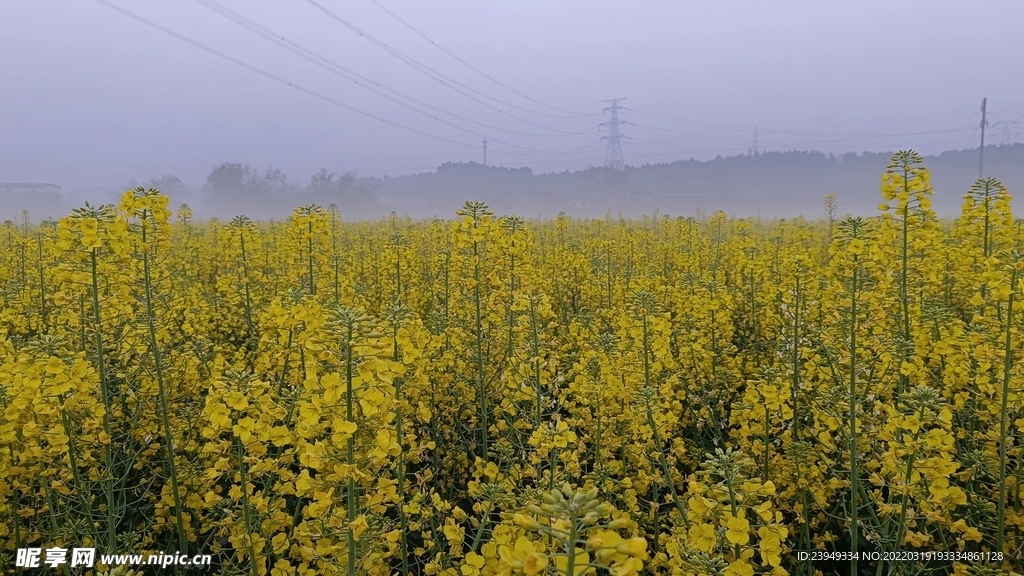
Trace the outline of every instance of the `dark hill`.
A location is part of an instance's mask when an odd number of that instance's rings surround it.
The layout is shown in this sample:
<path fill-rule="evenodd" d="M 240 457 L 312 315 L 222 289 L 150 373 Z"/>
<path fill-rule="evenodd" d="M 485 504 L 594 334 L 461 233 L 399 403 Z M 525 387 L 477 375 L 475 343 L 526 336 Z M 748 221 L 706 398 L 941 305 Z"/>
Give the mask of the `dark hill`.
<path fill-rule="evenodd" d="M 689 215 L 700 209 L 708 212 L 720 209 L 736 215 L 789 216 L 800 214 L 814 218 L 822 213 L 822 200 L 827 193 L 836 194 L 841 212 L 872 214 L 882 199 L 878 190 L 881 176 L 890 160 L 891 153 L 852 153 L 836 156 L 819 152 L 767 152 L 754 156 L 719 157 L 709 161 L 685 160 L 668 163 L 628 166 L 622 173 L 598 167 L 576 172 L 533 174 L 529 168 L 512 169 L 486 166 L 477 163 L 443 164 L 434 172 L 395 177 L 359 179 L 372 188 L 382 209 L 417 216 L 450 217 L 467 198 L 487 201 L 497 213 L 517 213 L 524 216 L 549 215 L 562 211 L 583 216 L 602 216 L 609 210 L 633 215 L 654 212 Z M 945 152 L 924 159 L 933 176 L 935 210 L 942 216 L 959 214 L 962 197 L 978 176 L 978 149 Z M 999 178 L 1012 193 L 1024 189 L 1024 144 L 986 147 L 985 175 Z"/>

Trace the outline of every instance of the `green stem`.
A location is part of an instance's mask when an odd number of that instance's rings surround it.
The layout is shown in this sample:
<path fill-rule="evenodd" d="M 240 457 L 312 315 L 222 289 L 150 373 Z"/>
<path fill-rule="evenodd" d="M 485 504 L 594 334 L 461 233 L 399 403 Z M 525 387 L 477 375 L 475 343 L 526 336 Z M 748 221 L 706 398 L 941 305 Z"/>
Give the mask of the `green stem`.
<path fill-rule="evenodd" d="M 754 352 L 755 366 L 760 366 L 760 337 L 757 319 L 756 297 L 755 290 L 755 273 L 752 265 L 750 275 L 750 295 L 751 316 L 754 344 Z"/>
<path fill-rule="evenodd" d="M 1002 388 L 1001 393 L 1000 420 L 1000 442 L 999 459 L 1000 463 L 999 484 L 999 498 L 997 502 L 997 529 L 996 552 L 1003 552 L 1005 525 L 1005 512 L 1007 493 L 1006 479 L 1007 475 L 1007 450 L 1009 439 L 1007 430 L 1008 412 L 1008 403 L 1013 356 L 1012 350 L 1013 308 L 1017 279 L 1017 271 L 1015 267 L 1011 273 L 1011 291 L 1008 299 Z"/>
<path fill-rule="evenodd" d="M 725 477 L 729 495 L 731 513 L 733 517 L 738 517 L 736 497 L 734 486 L 734 479 L 733 472 L 729 471 Z M 740 544 L 736 543 L 734 546 L 734 553 L 736 558 L 741 558 L 741 551 Z"/>
<path fill-rule="evenodd" d="M 103 422 L 104 433 L 107 437 L 104 446 L 104 454 L 107 476 L 105 484 L 107 511 L 107 544 L 109 552 L 113 554 L 117 552 L 116 531 L 118 506 L 114 502 L 114 475 L 113 456 L 111 442 L 113 441 L 110 421 L 111 401 L 111 395 L 105 367 L 105 352 L 103 347 L 102 324 L 98 292 L 97 254 L 95 247 L 90 251 L 91 259 L 92 303 L 95 328 L 95 342 L 97 353 L 97 369 L 100 381 L 101 394 L 104 407 Z"/>
<path fill-rule="evenodd" d="M 691 526 L 681 499 L 679 498 L 677 489 L 671 471 L 664 454 L 663 445 L 654 420 L 652 408 L 648 400 L 647 407 L 647 421 L 652 430 L 655 443 L 655 449 L 658 455 L 658 459 L 664 475 L 675 505 L 687 529 Z"/>
<path fill-rule="evenodd" d="M 479 403 L 481 426 L 482 457 L 486 464 L 488 458 L 488 413 L 482 344 L 483 340 L 480 283 L 479 243 L 475 241 L 473 246 L 474 264 L 474 293 L 475 315 L 476 356 Z"/>
<path fill-rule="evenodd" d="M 397 474 L 398 482 L 399 509 L 401 530 L 402 575 L 409 575 L 408 550 L 408 521 L 405 509 L 406 498 L 405 493 L 405 452 L 403 422 L 402 397 L 402 378 L 394 378 L 395 396 L 396 436 L 400 449 Z M 399 327 L 397 320 L 393 327 L 393 357 L 396 362 L 401 362 L 401 357 L 397 335 Z"/>
<path fill-rule="evenodd" d="M 570 517 L 570 528 L 567 546 L 568 557 L 567 562 L 567 569 L 566 574 L 569 576 L 575 576 L 575 570 L 576 556 L 575 551 L 577 523 L 577 515 L 575 505 L 573 505 Z"/>
<path fill-rule="evenodd" d="M 539 339 L 535 303 L 531 297 L 530 301 L 531 321 L 532 343 L 532 352 L 534 360 L 534 377 L 536 408 L 536 418 L 535 427 L 539 428 L 543 420 L 541 370 Z"/>
<path fill-rule="evenodd" d="M 763 466 L 763 482 L 767 482 L 769 478 L 769 467 L 770 449 L 769 445 L 770 433 L 770 412 L 766 404 L 765 409 L 764 445 Z"/>
<path fill-rule="evenodd" d="M 11 517 L 13 520 L 13 524 L 14 546 L 21 547 L 23 543 L 21 533 L 21 519 L 19 514 L 20 508 L 20 498 L 22 490 L 18 486 L 13 486 L 13 507 L 10 512 Z M 8 447 L 10 454 L 11 461 L 17 460 L 12 443 Z M 24 572 L 22 567 L 17 567 L 16 571 L 19 576 Z"/>
<path fill-rule="evenodd" d="M 485 530 L 490 521 L 490 517 L 493 506 L 493 499 L 488 499 L 488 505 L 483 514 L 474 537 L 474 539 L 471 545 L 470 550 L 475 552 L 480 544 Z"/>
<path fill-rule="evenodd" d="M 292 327 L 289 327 L 288 341 L 286 345 L 284 359 L 281 373 L 276 392 L 277 396 L 281 396 L 287 377 L 289 367 L 290 353 L 294 331 Z"/>
<path fill-rule="evenodd" d="M 187 540 L 184 526 L 182 504 L 176 471 L 173 434 L 170 423 L 166 390 L 163 373 L 163 365 L 155 328 L 152 292 L 151 272 L 148 251 L 144 251 L 143 256 L 147 322 L 158 387 L 158 396 L 161 419 L 165 434 L 165 443 L 167 472 L 170 478 L 177 526 L 179 550 L 184 554 L 187 550 Z M 144 246 L 147 242 L 145 224 L 146 210 L 143 214 L 142 239 Z"/>
<path fill-rule="evenodd" d="M 80 505 L 84 515 L 88 520 L 89 527 L 88 528 L 93 542 L 98 541 L 97 536 L 93 522 L 93 514 L 91 506 L 86 498 L 86 491 L 79 474 L 78 468 L 77 451 L 72 432 L 70 419 L 64 406 L 65 400 L 63 396 L 60 396 L 61 414 L 62 424 L 65 431 L 65 435 L 68 436 L 68 448 L 69 462 L 76 494 Z"/>
<path fill-rule="evenodd" d="M 650 362 L 649 328 L 647 315 L 644 313 L 643 321 L 644 384 L 650 393 L 646 400 L 646 412 L 648 424 L 651 428 L 656 450 L 661 467 L 675 504 L 685 525 L 689 530 L 689 523 L 683 503 L 679 497 L 671 471 L 668 465 L 660 435 L 655 421 L 653 417 L 653 408 L 650 403 L 655 391 L 651 385 Z"/>
<path fill-rule="evenodd" d="M 607 285 L 608 309 L 611 311 L 613 299 L 613 274 L 611 258 L 611 250 L 606 250 Z"/>
<path fill-rule="evenodd" d="M 855 553 L 851 557 L 851 576 L 858 574 L 857 567 L 858 562 L 856 553 L 858 549 L 859 535 L 858 501 L 857 444 L 856 412 L 857 408 L 856 370 L 857 350 L 856 338 L 857 320 L 857 306 L 858 256 L 854 255 L 853 264 L 851 297 L 850 366 L 849 401 L 850 418 L 850 459 L 851 505 L 851 552 Z"/>
<path fill-rule="evenodd" d="M 903 333 L 903 340 L 900 360 L 907 361 L 907 348 L 911 343 L 910 326 L 909 299 L 908 283 L 909 263 L 908 251 L 909 245 L 909 224 L 908 220 L 909 214 L 909 203 L 903 207 L 902 222 L 902 230 L 901 257 L 902 269 L 900 289 L 902 312 L 901 325 Z M 902 393 L 908 384 L 908 377 L 900 371 L 896 393 L 898 397 Z M 904 172 L 904 193 L 909 195 L 909 172 L 905 167 Z"/>
<path fill-rule="evenodd" d="M 805 486 L 801 488 L 801 497 L 802 501 L 803 523 L 804 550 L 811 550 L 813 545 L 810 530 L 810 508 L 808 488 Z M 808 555 L 805 566 L 807 576 L 814 576 L 815 572 L 812 561 L 810 559 L 810 555 Z M 797 479 L 802 478 L 800 462 L 799 457 L 796 462 L 796 467 Z"/>
<path fill-rule="evenodd" d="M 247 258 L 243 232 L 240 233 L 241 252 L 243 268 L 243 283 L 245 295 L 245 307 L 246 321 L 250 336 L 255 334 L 254 324 L 252 319 L 250 290 L 248 273 Z"/>
<path fill-rule="evenodd" d="M 905 478 L 906 487 L 902 499 L 900 514 L 897 527 L 896 535 L 892 550 L 899 551 L 902 545 L 903 534 L 906 527 L 906 522 L 911 490 L 911 478 L 914 468 L 916 453 L 912 453 L 909 455 Z M 914 433 L 912 442 L 916 445 L 921 430 L 920 428 Z M 925 408 L 923 405 L 919 411 L 919 417 L 923 422 Z M 891 566 L 890 574 L 895 567 Z M 881 564 L 879 564 L 879 570 L 881 570 Z"/>
<path fill-rule="evenodd" d="M 401 278 L 401 249 L 399 246 L 396 250 L 396 293 L 395 302 L 399 301 L 401 298 L 402 283 Z"/>
<path fill-rule="evenodd" d="M 510 254 L 510 269 L 509 292 L 508 310 L 507 314 L 508 332 L 508 347 L 506 353 L 506 361 L 510 360 L 513 356 L 514 334 L 514 322 L 515 314 L 513 309 L 515 301 L 515 253 Z"/>
<path fill-rule="evenodd" d="M 248 493 L 247 473 L 244 458 L 243 447 L 240 438 L 236 437 L 235 440 L 237 456 L 239 463 L 240 478 L 242 485 L 242 499 L 243 505 L 242 514 L 245 531 L 245 538 L 246 546 L 249 557 L 249 561 L 250 572 L 252 576 L 257 576 L 257 561 L 252 543 L 252 529 L 249 515 L 250 511 L 250 507 Z"/>
<path fill-rule="evenodd" d="M 38 259 L 38 269 L 40 285 L 40 298 L 42 327 L 42 331 L 45 331 L 47 326 L 47 317 L 48 313 L 46 305 L 46 300 L 45 279 L 43 265 L 42 232 L 40 231 L 37 235 Z"/>
<path fill-rule="evenodd" d="M 312 223 L 311 221 L 307 224 L 308 228 L 309 238 L 307 239 L 308 255 L 308 269 L 310 288 L 310 294 L 315 296 L 316 290 L 314 279 L 314 267 L 312 231 Z"/>
<path fill-rule="evenodd" d="M 799 274 L 796 279 L 795 294 L 795 300 L 792 349 L 792 390 L 793 412 L 793 440 L 800 440 L 800 416 L 798 408 L 799 404 L 800 360 L 800 326 L 801 286 Z"/>
<path fill-rule="evenodd" d="M 354 534 L 351 525 L 355 520 L 357 513 L 356 490 L 354 477 L 350 473 L 347 484 L 347 510 L 349 526 L 347 532 L 347 551 L 348 575 L 355 575 L 356 546 Z M 353 373 L 353 347 L 354 327 L 351 321 L 347 327 L 346 350 L 346 416 L 349 422 L 354 422 Z M 346 448 L 346 463 L 351 467 L 355 464 L 354 436 L 348 436 Z"/>

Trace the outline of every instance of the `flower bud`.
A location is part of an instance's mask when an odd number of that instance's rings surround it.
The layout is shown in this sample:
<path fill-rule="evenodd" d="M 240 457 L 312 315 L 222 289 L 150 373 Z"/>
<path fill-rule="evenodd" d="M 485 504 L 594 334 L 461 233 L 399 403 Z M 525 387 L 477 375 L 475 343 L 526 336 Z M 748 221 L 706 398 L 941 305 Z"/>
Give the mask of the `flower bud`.
<path fill-rule="evenodd" d="M 615 548 L 616 552 L 642 558 L 646 556 L 646 550 L 647 544 L 645 538 L 635 537 L 618 544 Z"/>
<path fill-rule="evenodd" d="M 540 529 L 541 525 L 534 519 L 522 514 L 517 513 L 513 517 L 513 522 L 517 525 L 527 530 L 535 531 Z"/>
<path fill-rule="evenodd" d="M 607 529 L 616 530 L 628 528 L 630 522 L 628 518 L 618 518 L 613 520 L 606 525 Z"/>

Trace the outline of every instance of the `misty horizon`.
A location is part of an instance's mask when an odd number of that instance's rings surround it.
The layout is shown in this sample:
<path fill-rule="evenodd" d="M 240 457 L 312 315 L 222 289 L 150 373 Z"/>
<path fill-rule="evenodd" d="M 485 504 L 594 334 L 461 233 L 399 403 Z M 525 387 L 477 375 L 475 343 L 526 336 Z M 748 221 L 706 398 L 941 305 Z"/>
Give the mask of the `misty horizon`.
<path fill-rule="evenodd" d="M 137 6 L 105 0 L 74 3 L 15 0 L 0 7 L 8 31 L 0 40 L 3 51 L 0 97 L 8 111 L 0 120 L 0 182 L 54 182 L 68 189 L 110 186 L 170 174 L 199 187 L 212 167 L 226 161 L 279 169 L 300 183 L 321 168 L 372 178 L 427 172 L 447 162 L 483 162 L 483 138 L 487 139 L 487 164 L 555 173 L 605 165 L 610 153 L 608 99 L 621 98 L 621 147 L 624 164 L 638 166 L 688 158 L 707 160 L 758 151 L 815 150 L 835 154 L 913 149 L 927 155 L 979 146 L 981 98 L 988 98 L 988 143 L 998 145 L 1024 141 L 1024 76 L 1000 72 L 1024 69 L 1024 45 L 1013 24 L 1024 20 L 1024 4 L 1007 1 L 955 4 L 865 2 L 845 7 L 797 1 L 770 7 L 737 2 L 700 6 L 664 2 L 618 3 L 499 4 L 446 0 L 427 9 L 407 1 L 248 3 L 232 0 Z M 964 30 L 985 29 L 984 42 Z"/>
<path fill-rule="evenodd" d="M 440 161 L 435 166 L 413 171 L 380 174 L 363 172 L 357 167 L 348 169 L 323 165 L 313 170 L 296 174 L 284 170 L 279 163 L 260 165 L 240 159 L 230 159 L 210 164 L 204 173 L 195 172 L 192 178 L 183 178 L 172 170 L 158 170 L 143 178 L 132 178 L 124 182 L 108 182 L 96 185 L 80 185 L 57 182 L 44 182 L 60 186 L 63 193 L 97 190 L 124 190 L 170 177 L 178 180 L 193 192 L 201 195 L 211 172 L 222 166 L 229 165 L 244 166 L 260 174 L 275 173 L 277 178 L 283 178 L 282 182 L 294 190 L 305 188 L 319 173 L 327 173 L 339 177 L 382 181 L 434 174 L 447 166 L 477 166 L 500 170 L 525 170 L 534 176 L 585 172 L 589 170 L 605 168 L 602 164 L 589 163 L 575 168 L 549 169 L 544 165 L 516 165 L 484 164 L 478 159 Z M 762 156 L 769 154 L 799 154 L 822 155 L 832 158 L 856 158 L 867 155 L 877 155 L 886 156 L 894 154 L 897 150 L 866 150 L 839 152 L 831 152 L 814 149 L 790 149 L 786 150 L 761 150 L 755 155 Z M 626 161 L 624 170 L 635 170 L 653 166 L 661 166 L 679 163 L 702 163 L 752 157 L 751 152 L 727 155 L 719 154 L 711 158 L 681 157 L 635 164 Z M 922 153 L 926 158 L 946 154 L 961 153 L 977 155 L 979 148 L 975 146 L 956 149 L 941 150 L 934 154 Z M 1016 142 L 985 144 L 986 151 L 1006 146 L 1012 147 Z"/>
<path fill-rule="evenodd" d="M 18 219 L 22 209 L 28 209 L 33 219 L 57 217 L 82 204 L 116 203 L 124 190 L 139 187 L 157 189 L 169 196 L 172 209 L 187 203 L 198 218 L 229 218 L 241 214 L 260 219 L 283 219 L 296 207 L 308 204 L 337 205 L 344 219 L 376 219 L 393 212 L 402 216 L 450 218 L 465 200 L 484 200 L 499 213 L 545 218 L 562 212 L 581 217 L 602 217 L 609 211 L 632 217 L 654 213 L 684 215 L 723 210 L 737 216 L 818 217 L 824 194 L 834 194 L 843 213 L 869 215 L 877 213 L 879 176 L 890 162 L 891 152 L 832 154 L 814 151 L 767 152 L 702 160 L 691 159 L 624 167 L 622 171 L 604 167 L 558 172 L 535 171 L 527 167 L 485 166 L 478 162 L 445 162 L 434 170 L 382 178 L 320 169 L 306 183 L 276 167 L 262 169 L 243 163 L 224 162 L 212 168 L 202 183 L 187 182 L 172 173 L 103 187 L 37 191 L 36 197 L 24 189 L 12 195 L 9 189 L 0 217 Z M 941 217 L 959 213 L 963 196 L 978 176 L 979 149 L 964 149 L 924 157 L 924 165 L 933 173 L 934 208 Z M 1024 188 L 1024 144 L 986 146 L 986 176 L 994 176 L 1011 190 Z"/>

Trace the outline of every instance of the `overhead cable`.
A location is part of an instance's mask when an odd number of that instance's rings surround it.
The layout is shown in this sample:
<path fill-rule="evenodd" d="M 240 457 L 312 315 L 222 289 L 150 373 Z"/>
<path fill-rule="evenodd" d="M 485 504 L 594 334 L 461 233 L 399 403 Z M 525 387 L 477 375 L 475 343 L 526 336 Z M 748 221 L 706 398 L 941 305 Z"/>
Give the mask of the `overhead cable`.
<path fill-rule="evenodd" d="M 310 4 L 338 23 L 421 73 L 454 91 L 486 107 L 506 116 L 533 126 L 554 132 L 566 134 L 575 134 L 571 132 L 553 128 L 518 116 L 482 100 L 473 94 L 515 109 L 537 114 L 536 112 L 494 97 L 469 87 L 423 64 L 356 26 L 315 0 L 305 0 Z"/>
<path fill-rule="evenodd" d="M 180 34 L 105 0 L 93 0 L 97 3 L 170 36 L 229 62 L 323 101 L 361 115 L 404 130 L 434 139 L 469 148 L 476 148 L 476 146 L 453 140 L 401 124 L 364 111 L 299 85 L 249 64 Z"/>
<path fill-rule="evenodd" d="M 439 50 L 478 74 L 495 84 L 525 99 L 548 108 L 571 116 L 550 115 L 554 117 L 586 117 L 599 115 L 601 112 L 587 113 L 573 112 L 546 103 L 531 97 L 505 84 L 483 71 L 474 66 L 435 41 L 400 17 L 377 0 L 369 0 L 374 4 L 397 21 L 428 42 Z M 534 112 L 540 115 L 544 113 Z"/>
<path fill-rule="evenodd" d="M 453 113 L 387 87 L 334 61 L 308 49 L 212 0 L 196 0 L 196 2 L 236 24 L 313 64 L 362 88 L 417 113 L 449 126 L 469 133 L 478 137 L 485 137 L 483 134 L 446 121 L 396 98 L 402 98 L 450 117 L 493 130 L 529 137 L 561 137 L 581 135 L 593 130 L 569 134 L 532 134 L 504 128 L 481 122 Z"/>

